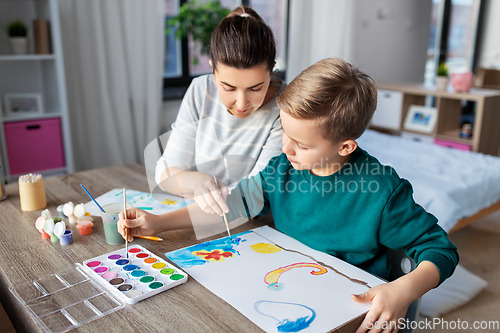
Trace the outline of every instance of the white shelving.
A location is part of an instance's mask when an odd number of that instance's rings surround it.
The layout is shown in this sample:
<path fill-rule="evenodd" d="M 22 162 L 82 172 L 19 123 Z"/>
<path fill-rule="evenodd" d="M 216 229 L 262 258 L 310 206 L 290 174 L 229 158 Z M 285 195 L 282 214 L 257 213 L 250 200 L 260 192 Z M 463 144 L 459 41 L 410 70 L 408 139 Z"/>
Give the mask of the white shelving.
<path fill-rule="evenodd" d="M 37 172 L 48 175 L 60 173 L 70 173 L 74 171 L 68 112 L 62 48 L 61 43 L 58 0 L 0 0 L 0 26 L 4 27 L 13 20 L 20 19 L 29 27 L 28 35 L 30 39 L 30 54 L 22 55 L 12 55 L 6 33 L 0 33 L 0 96 L 2 104 L 2 111 L 0 115 L 0 124 L 1 156 L 7 180 L 15 180 L 20 173 L 12 172 L 10 167 L 14 161 L 9 161 L 9 157 L 16 158 L 22 154 L 24 147 L 28 151 L 39 144 L 39 142 L 28 142 L 15 146 L 21 151 L 8 151 L 10 138 L 12 144 L 13 139 L 6 134 L 6 125 L 21 121 L 41 121 L 53 118 L 60 121 L 61 138 L 64 163 L 60 166 L 47 169 L 36 169 L 43 164 L 35 161 L 28 161 L 30 172 Z M 40 94 L 42 101 L 43 113 L 32 113 L 28 112 L 12 115 L 6 113 L 4 99 L 5 94 Z M 34 54 L 34 36 L 32 23 L 33 19 L 44 19 L 49 21 L 52 54 Z M 26 162 L 26 157 L 22 160 Z"/>

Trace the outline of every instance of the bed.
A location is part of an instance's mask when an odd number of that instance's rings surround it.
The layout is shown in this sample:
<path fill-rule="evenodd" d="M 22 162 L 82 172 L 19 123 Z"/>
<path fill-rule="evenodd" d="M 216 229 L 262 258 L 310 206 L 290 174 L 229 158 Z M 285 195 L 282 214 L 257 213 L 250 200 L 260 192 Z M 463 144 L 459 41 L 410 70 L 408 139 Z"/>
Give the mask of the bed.
<path fill-rule="evenodd" d="M 407 138 L 380 133 L 373 130 L 368 130 L 357 140 L 359 146 L 375 157 L 383 164 L 390 165 L 394 167 L 400 177 L 408 179 L 414 188 L 414 200 L 438 218 L 440 226 L 447 232 L 455 231 L 500 208 L 500 158 L 488 155 L 455 149 L 447 148 L 429 143 L 419 142 Z"/>

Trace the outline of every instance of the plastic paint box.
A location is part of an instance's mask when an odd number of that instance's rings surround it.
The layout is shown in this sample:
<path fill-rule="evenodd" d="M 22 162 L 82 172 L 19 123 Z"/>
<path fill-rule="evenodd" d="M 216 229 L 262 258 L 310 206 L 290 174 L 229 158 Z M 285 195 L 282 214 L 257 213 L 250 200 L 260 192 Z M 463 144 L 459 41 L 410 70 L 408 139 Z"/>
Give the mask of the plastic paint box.
<path fill-rule="evenodd" d="M 46 332 L 59 333 L 75 328 L 96 319 L 123 308 L 126 303 L 133 304 L 171 288 L 187 282 L 188 275 L 184 272 L 141 246 L 137 245 L 129 247 L 129 257 L 127 261 L 125 248 L 84 261 L 83 265 L 78 263 L 54 273 L 43 276 L 35 280 L 22 283 L 11 287 L 10 290 L 22 305 L 27 307 L 34 318 Z"/>
<path fill-rule="evenodd" d="M 60 121 L 59 117 L 41 120 L 29 121 L 10 122 L 4 124 L 5 136 L 9 167 L 10 174 L 20 174 L 51 169 L 63 168 L 65 165 Z"/>

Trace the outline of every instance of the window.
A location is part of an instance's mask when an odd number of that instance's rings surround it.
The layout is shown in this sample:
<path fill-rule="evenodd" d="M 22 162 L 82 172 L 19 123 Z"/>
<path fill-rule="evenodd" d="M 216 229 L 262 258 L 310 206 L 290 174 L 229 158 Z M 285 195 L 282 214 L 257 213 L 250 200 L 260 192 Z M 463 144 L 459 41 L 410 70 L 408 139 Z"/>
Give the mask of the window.
<path fill-rule="evenodd" d="M 174 33 L 176 32 L 172 31 L 165 35 L 164 81 L 164 98 L 181 98 L 193 77 L 211 72 L 211 68 L 208 62 L 209 57 L 205 55 L 201 55 L 197 45 L 189 38 L 186 40 L 176 40 Z M 288 0 L 221 0 L 221 4 L 231 10 L 242 4 L 253 8 L 263 19 L 270 27 L 274 33 L 277 45 L 277 66 L 275 67 L 278 71 L 277 75 L 284 78 L 286 67 L 287 33 L 288 15 Z M 188 0 L 165 0 L 165 22 L 177 14 L 180 6 Z M 193 64 L 193 57 L 198 57 L 198 64 Z"/>
<path fill-rule="evenodd" d="M 481 11 L 481 0 L 433 0 L 433 4 L 430 34 L 424 83 L 429 84 L 433 83 L 436 73 L 436 67 L 440 62 L 445 61 L 450 73 L 459 72 L 473 71 L 475 62 L 475 53 L 477 46 L 477 37 L 479 26 Z"/>

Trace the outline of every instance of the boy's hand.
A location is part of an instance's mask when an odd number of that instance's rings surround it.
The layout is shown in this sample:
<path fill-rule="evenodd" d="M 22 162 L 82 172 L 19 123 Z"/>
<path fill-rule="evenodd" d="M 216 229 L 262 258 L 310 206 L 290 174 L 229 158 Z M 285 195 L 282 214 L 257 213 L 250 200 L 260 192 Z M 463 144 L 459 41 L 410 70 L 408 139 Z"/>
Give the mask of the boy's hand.
<path fill-rule="evenodd" d="M 125 240 L 125 225 L 128 229 L 128 240 L 130 243 L 133 239 L 133 236 L 137 235 L 144 236 L 151 236 L 163 231 L 161 227 L 161 222 L 159 216 L 148 213 L 140 209 L 136 208 L 132 208 L 127 210 L 127 215 L 125 220 L 124 217 L 124 212 L 119 212 L 119 220 L 117 224 L 118 231 L 122 236 Z"/>
<path fill-rule="evenodd" d="M 217 179 L 218 184 L 217 185 L 213 177 L 205 174 L 201 174 L 205 177 L 199 177 L 198 184 L 193 190 L 194 200 L 198 205 L 205 213 L 212 214 L 223 215 L 223 211 L 227 213 L 229 210 L 225 202 L 228 192 L 227 186 L 221 181 Z"/>
<path fill-rule="evenodd" d="M 398 332 L 399 319 L 405 317 L 408 307 L 413 301 L 407 297 L 407 291 L 404 284 L 400 283 L 397 280 L 389 283 L 376 286 L 361 294 L 357 295 L 350 295 L 353 300 L 360 303 L 371 301 L 372 305 L 360 327 L 357 329 L 356 333 L 362 333 L 366 332 L 375 333 L 384 332 L 382 333 Z"/>

